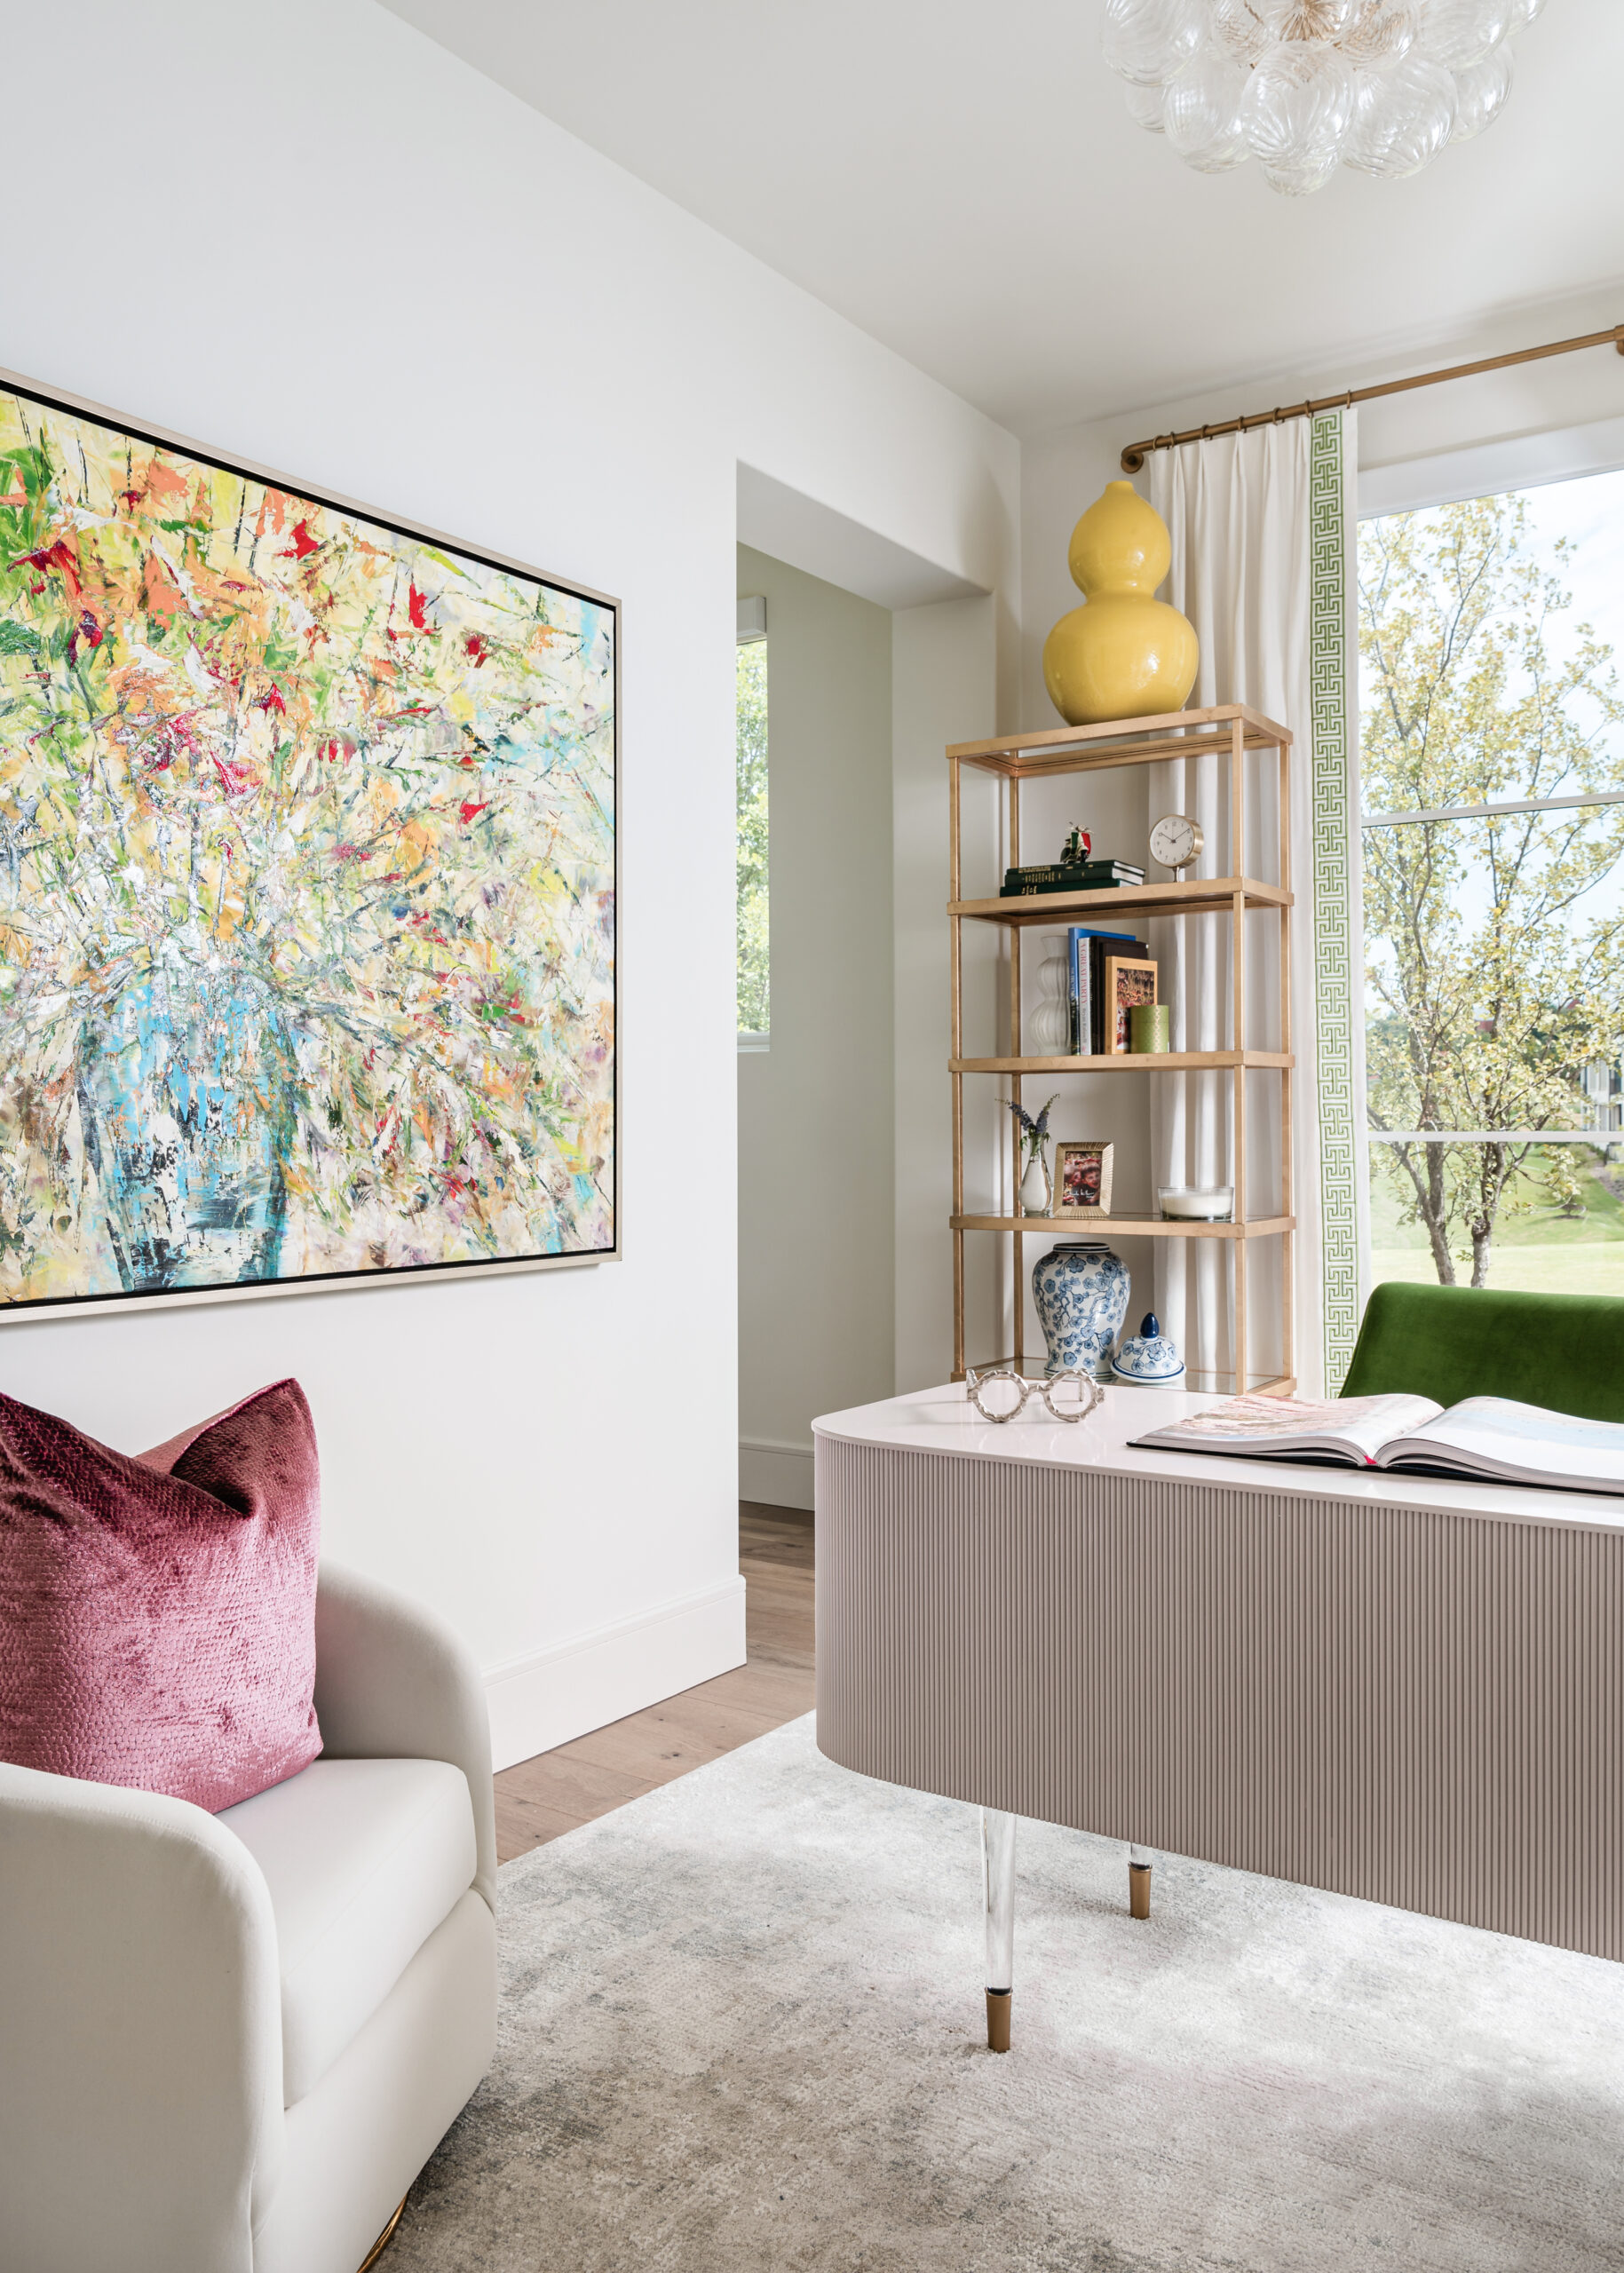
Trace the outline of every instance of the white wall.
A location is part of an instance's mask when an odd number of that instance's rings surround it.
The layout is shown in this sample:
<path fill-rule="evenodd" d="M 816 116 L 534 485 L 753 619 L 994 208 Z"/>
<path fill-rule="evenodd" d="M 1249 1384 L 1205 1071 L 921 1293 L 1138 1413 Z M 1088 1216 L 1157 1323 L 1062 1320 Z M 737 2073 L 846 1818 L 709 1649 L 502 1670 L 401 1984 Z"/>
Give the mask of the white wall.
<path fill-rule="evenodd" d="M 744 1498 L 802 1509 L 812 1507 L 812 1419 L 891 1394 L 893 1373 L 891 771 L 891 614 L 872 602 L 741 544 L 737 590 L 766 597 L 768 630 L 771 1046 L 739 1056 L 740 1492 Z"/>
<path fill-rule="evenodd" d="M 723 1669 L 743 1648 L 736 1538 L 733 730 L 735 471 L 741 459 L 969 583 L 994 591 L 1010 688 L 1019 454 L 1010 436 L 368 0 L 282 0 L 269 12 L 191 0 L 93 0 L 7 17 L 7 83 L 51 92 L 12 107 L 7 148 L 16 212 L 36 211 L 0 248 L 0 362 L 53 386 L 620 595 L 624 602 L 622 1010 L 624 1263 L 482 1283 L 395 1286 L 123 1318 L 7 1325 L 0 1334 L 0 1385 L 131 1449 L 281 1374 L 304 1381 L 321 1432 L 329 1548 L 440 1606 L 493 1675 L 498 1755 L 511 1760 Z"/>

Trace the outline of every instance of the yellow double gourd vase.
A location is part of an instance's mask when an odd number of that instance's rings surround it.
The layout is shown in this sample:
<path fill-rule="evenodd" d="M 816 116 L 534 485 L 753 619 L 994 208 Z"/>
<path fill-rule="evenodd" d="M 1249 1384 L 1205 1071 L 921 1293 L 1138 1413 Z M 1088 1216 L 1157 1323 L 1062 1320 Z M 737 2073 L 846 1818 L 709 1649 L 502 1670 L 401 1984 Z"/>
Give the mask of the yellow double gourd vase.
<path fill-rule="evenodd" d="M 1085 595 L 1085 605 L 1060 618 L 1049 635 L 1043 651 L 1044 678 L 1052 702 L 1068 724 L 1077 725 L 1179 711 L 1195 682 L 1199 661 L 1197 634 L 1183 614 L 1153 597 L 1171 566 L 1171 543 L 1166 523 L 1126 479 L 1109 482 L 1100 498 L 1078 519 L 1067 556 L 1073 579 Z"/>

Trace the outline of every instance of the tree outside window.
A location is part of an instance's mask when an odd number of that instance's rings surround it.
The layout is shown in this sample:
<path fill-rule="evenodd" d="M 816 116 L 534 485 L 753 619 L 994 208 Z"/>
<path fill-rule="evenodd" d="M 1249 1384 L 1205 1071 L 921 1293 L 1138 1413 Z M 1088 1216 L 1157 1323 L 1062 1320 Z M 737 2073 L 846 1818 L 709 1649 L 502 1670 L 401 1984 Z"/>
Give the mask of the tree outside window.
<path fill-rule="evenodd" d="M 765 1038 L 770 1029 L 768 858 L 768 706 L 767 643 L 764 638 L 740 643 L 737 653 L 736 769 L 737 797 L 737 884 L 736 914 L 737 1023 L 740 1034 Z"/>
<path fill-rule="evenodd" d="M 1624 626 L 1624 553 L 1612 534 L 1624 506 L 1624 474 L 1371 520 L 1361 527 L 1359 557 L 1368 1096 L 1375 1278 L 1624 1294 L 1624 712 L 1613 666 L 1613 638 Z"/>

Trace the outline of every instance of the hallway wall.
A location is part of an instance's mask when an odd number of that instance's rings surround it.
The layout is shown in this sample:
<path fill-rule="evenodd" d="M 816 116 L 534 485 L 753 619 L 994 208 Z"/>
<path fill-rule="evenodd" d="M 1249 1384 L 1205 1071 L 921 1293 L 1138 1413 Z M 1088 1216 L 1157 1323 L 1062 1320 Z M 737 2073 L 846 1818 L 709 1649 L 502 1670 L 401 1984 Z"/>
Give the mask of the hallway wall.
<path fill-rule="evenodd" d="M 766 597 L 769 700 L 771 1047 L 739 1053 L 738 1077 L 741 1496 L 811 1508 L 813 1416 L 891 1394 L 893 1379 L 891 730 L 891 615 L 888 610 L 741 544 L 738 592 Z"/>

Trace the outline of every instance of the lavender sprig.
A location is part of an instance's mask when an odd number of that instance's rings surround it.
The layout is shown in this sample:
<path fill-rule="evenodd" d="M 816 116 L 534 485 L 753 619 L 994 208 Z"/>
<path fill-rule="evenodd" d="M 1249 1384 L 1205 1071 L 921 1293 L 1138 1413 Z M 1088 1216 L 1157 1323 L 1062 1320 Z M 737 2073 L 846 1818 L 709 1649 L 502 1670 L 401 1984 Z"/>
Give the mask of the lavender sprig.
<path fill-rule="evenodd" d="M 1027 1113 L 1018 1101 L 1011 1098 L 1005 1101 L 1018 1119 L 1023 1137 L 1025 1149 L 1034 1155 L 1048 1136 L 1050 1114 L 1058 1093 L 1050 1097 L 1036 1118 Z"/>

